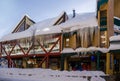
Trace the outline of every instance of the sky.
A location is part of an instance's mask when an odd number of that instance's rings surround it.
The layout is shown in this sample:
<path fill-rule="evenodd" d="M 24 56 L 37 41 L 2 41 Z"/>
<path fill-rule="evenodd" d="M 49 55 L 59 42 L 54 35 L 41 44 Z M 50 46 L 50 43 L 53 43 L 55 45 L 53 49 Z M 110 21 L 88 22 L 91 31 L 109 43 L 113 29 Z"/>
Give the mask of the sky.
<path fill-rule="evenodd" d="M 23 17 L 23 16 L 27 14 L 33 21 L 37 22 L 50 18 L 58 16 L 62 11 L 66 11 L 68 15 L 69 14 L 72 14 L 72 10 L 75 9 L 76 13 L 81 13 L 92 12 L 96 12 L 96 0 L 0 0 L 0 38 L 5 35 L 9 33 L 13 30 Z"/>

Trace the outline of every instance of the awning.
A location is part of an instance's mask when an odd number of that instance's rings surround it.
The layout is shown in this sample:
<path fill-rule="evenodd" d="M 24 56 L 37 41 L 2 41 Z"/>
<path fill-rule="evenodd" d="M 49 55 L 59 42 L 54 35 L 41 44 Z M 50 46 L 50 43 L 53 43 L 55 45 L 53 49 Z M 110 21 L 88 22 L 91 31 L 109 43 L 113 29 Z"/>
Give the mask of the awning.
<path fill-rule="evenodd" d="M 101 5 L 103 5 L 103 4 L 108 2 L 108 0 L 98 0 L 97 5 L 97 10 L 99 10 Z"/>

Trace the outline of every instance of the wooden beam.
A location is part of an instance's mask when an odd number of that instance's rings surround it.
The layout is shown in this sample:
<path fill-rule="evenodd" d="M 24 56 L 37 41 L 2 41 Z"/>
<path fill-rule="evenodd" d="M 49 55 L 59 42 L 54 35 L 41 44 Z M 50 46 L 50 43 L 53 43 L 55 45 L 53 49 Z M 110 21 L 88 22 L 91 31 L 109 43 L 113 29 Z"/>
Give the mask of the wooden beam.
<path fill-rule="evenodd" d="M 28 55 L 30 51 L 34 46 L 32 44 L 28 50 L 25 55 Z"/>
<path fill-rule="evenodd" d="M 51 52 L 56 45 L 61 39 L 61 36 L 60 36 L 53 46 L 51 48 L 49 51 L 49 54 Z"/>
<path fill-rule="evenodd" d="M 107 34 L 107 42 L 108 40 L 109 41 L 109 37 L 113 36 L 114 34 L 114 27 L 113 29 L 114 23 L 114 0 L 108 0 L 107 14 L 107 31 L 108 29 Z M 107 47 L 109 46 L 109 43 L 108 41 Z"/>
<path fill-rule="evenodd" d="M 26 55 L 23 49 L 19 43 L 17 43 L 17 44 L 23 53 L 25 55 Z"/>
<path fill-rule="evenodd" d="M 9 53 L 10 56 L 11 54 L 14 49 L 16 45 L 16 42 Z"/>
<path fill-rule="evenodd" d="M 37 40 L 38 43 L 45 53 L 47 53 L 46 49 L 45 49 L 41 43 L 40 44 L 39 40 Z"/>

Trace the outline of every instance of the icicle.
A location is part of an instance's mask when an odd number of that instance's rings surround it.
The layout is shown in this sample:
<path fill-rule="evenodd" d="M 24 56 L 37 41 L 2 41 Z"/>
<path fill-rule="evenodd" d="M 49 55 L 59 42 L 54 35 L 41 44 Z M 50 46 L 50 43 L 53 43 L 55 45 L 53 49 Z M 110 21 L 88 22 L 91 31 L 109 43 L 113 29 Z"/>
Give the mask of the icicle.
<path fill-rule="evenodd" d="M 98 37 L 98 29 L 99 28 L 95 27 L 95 36 L 94 34 L 95 38 L 95 41 L 94 39 L 95 46 L 98 46 L 98 39 L 97 41 Z"/>
<path fill-rule="evenodd" d="M 90 27 L 90 36 L 92 46 L 93 44 L 93 38 L 94 40 L 93 36 L 94 38 L 95 27 Z"/>
<path fill-rule="evenodd" d="M 81 46 L 80 37 L 80 30 L 81 29 L 77 30 L 77 36 L 78 44 L 79 42 Z"/>
<path fill-rule="evenodd" d="M 84 44 L 84 48 L 85 46 L 87 48 L 89 44 L 89 29 L 90 28 L 86 27 L 84 33 L 85 31 L 84 35 L 85 34 Z"/>
<path fill-rule="evenodd" d="M 88 44 L 87 47 L 91 45 L 91 41 L 89 40 L 91 40 L 90 35 L 90 27 L 88 27 L 87 32 L 88 32 L 87 35 L 87 40 Z"/>
<path fill-rule="evenodd" d="M 84 28 L 80 30 L 80 34 L 81 42 L 81 47 L 84 47 L 84 35 L 85 29 Z"/>

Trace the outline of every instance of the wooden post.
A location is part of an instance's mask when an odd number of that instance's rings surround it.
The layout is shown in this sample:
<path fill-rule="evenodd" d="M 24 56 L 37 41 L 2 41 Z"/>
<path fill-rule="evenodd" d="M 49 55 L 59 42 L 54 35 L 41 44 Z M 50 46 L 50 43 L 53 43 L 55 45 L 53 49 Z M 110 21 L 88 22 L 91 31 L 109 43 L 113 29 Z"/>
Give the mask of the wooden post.
<path fill-rule="evenodd" d="M 113 64 L 114 60 L 113 54 L 107 53 L 106 56 L 106 74 L 113 74 L 113 68 L 114 68 L 113 66 L 114 62 Z"/>
<path fill-rule="evenodd" d="M 100 46 L 100 11 L 98 11 L 98 46 Z"/>
<path fill-rule="evenodd" d="M 49 54 L 47 55 L 46 64 L 46 68 L 49 68 Z"/>
<path fill-rule="evenodd" d="M 64 70 L 64 57 L 65 57 L 62 53 L 61 55 L 61 64 L 60 65 L 61 71 Z"/>
<path fill-rule="evenodd" d="M 67 57 L 65 57 L 64 62 L 64 70 L 68 70 L 68 66 Z"/>
<path fill-rule="evenodd" d="M 98 51 L 97 56 L 97 70 L 100 70 L 100 53 Z"/>

